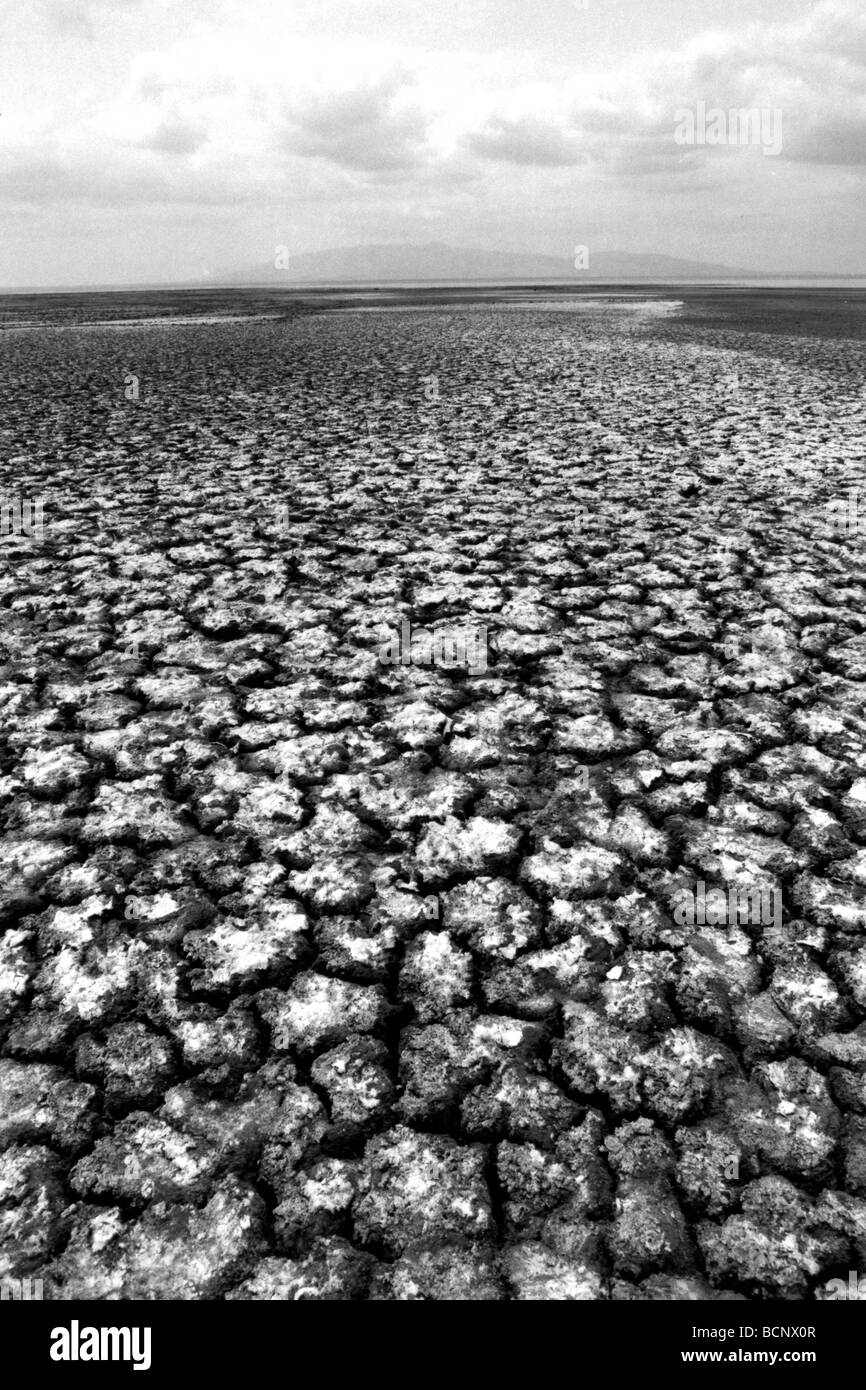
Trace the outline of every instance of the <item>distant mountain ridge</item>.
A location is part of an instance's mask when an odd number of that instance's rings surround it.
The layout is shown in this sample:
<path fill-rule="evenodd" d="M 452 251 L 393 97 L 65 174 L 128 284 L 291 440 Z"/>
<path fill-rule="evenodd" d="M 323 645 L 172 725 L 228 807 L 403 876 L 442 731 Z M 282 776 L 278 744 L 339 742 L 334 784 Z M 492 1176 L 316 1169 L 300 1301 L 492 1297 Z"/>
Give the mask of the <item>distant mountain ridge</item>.
<path fill-rule="evenodd" d="M 366 245 L 295 254 L 287 247 L 280 258 L 281 269 L 275 265 L 250 267 L 229 275 L 208 277 L 211 284 L 283 285 L 287 283 L 388 282 L 434 280 L 631 280 L 653 281 L 739 279 L 755 277 L 759 274 L 728 266 L 653 253 L 589 251 L 585 268 L 575 269 L 575 257 L 454 247 L 440 241 L 423 245 L 395 244 Z"/>

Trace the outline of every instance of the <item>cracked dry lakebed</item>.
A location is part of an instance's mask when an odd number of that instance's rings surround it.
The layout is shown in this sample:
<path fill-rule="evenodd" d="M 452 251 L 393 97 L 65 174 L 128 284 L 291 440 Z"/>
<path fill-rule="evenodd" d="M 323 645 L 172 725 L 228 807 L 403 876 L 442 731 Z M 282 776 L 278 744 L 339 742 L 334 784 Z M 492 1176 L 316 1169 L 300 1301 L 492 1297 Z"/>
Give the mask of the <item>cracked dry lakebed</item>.
<path fill-rule="evenodd" d="M 866 1261 L 866 591 L 863 296 L 667 289 L 651 293 L 273 294 L 6 297 L 0 319 L 3 534 L 0 538 L 0 1277 L 43 1279 L 46 1298 L 98 1300 L 823 1300 Z"/>

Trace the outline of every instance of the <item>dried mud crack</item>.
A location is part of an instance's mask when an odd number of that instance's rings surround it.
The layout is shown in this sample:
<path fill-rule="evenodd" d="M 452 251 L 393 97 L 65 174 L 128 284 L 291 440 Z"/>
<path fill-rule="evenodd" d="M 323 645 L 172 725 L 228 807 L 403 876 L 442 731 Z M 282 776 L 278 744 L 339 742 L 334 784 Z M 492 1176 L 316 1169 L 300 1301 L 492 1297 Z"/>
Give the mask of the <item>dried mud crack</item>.
<path fill-rule="evenodd" d="M 0 1275 L 41 1277 L 51 1297 L 71 1299 L 826 1299 L 831 1281 L 866 1263 L 866 557 L 862 534 L 827 528 L 827 503 L 864 485 L 863 346 L 858 340 L 692 322 L 659 304 L 588 304 L 557 313 L 518 307 L 327 313 L 169 326 L 6 328 L 3 332 L 2 492 L 44 497 L 45 534 L 3 537 L 0 648 Z M 382 663 L 381 648 L 402 624 L 442 634 L 484 631 L 484 667 Z M 672 905 L 698 890 L 761 899 L 749 920 L 685 922 Z"/>

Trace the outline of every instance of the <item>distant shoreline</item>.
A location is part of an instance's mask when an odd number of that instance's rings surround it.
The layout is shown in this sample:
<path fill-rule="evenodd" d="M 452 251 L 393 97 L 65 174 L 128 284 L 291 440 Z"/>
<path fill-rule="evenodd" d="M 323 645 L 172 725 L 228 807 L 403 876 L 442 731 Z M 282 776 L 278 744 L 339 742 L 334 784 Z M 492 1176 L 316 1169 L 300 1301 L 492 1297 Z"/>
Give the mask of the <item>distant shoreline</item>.
<path fill-rule="evenodd" d="M 471 289 L 544 290 L 578 295 L 601 290 L 642 292 L 678 290 L 766 289 L 837 289 L 866 288 L 866 274 L 839 275 L 827 273 L 811 275 L 746 276 L 712 279 L 597 279 L 582 276 L 580 282 L 554 278 L 438 279 L 385 279 L 277 280 L 265 282 L 182 282 L 175 284 L 131 284 L 0 288 L 0 297 L 21 296 L 100 294 L 208 294 L 252 291 L 262 293 L 344 293 L 348 291 L 394 293 L 407 290 L 462 291 Z"/>

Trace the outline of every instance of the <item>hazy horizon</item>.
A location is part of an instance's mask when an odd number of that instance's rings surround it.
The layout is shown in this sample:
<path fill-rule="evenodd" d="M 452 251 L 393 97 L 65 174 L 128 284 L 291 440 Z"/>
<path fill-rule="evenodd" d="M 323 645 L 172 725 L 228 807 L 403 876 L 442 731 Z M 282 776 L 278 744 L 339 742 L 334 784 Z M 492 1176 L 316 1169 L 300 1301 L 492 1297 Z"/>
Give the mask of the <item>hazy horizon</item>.
<path fill-rule="evenodd" d="M 864 270 L 844 275 L 831 272 L 810 272 L 808 268 L 780 273 L 747 270 L 667 257 L 662 253 L 597 253 L 592 266 L 577 274 L 565 260 L 551 272 L 543 270 L 544 257 L 529 253 L 515 257 L 515 269 L 485 272 L 479 263 L 475 273 L 423 271 L 419 266 L 399 272 L 400 253 L 391 267 L 368 272 L 360 272 L 356 253 L 392 251 L 402 253 L 429 249 L 402 244 L 331 248 L 323 252 L 295 256 L 280 272 L 268 266 L 238 268 L 234 273 L 184 280 L 94 282 L 77 284 L 0 286 L 0 295 L 188 290 L 198 292 L 251 289 L 270 290 L 409 288 L 553 286 L 575 290 L 632 286 L 637 289 L 680 285 L 684 288 L 753 286 L 756 290 L 778 285 L 835 287 L 866 280 Z M 454 254 L 453 266 L 459 265 L 459 257 L 485 254 L 483 248 L 452 247 L 438 242 L 435 249 Z M 490 258 L 490 267 L 497 265 L 495 253 Z"/>

